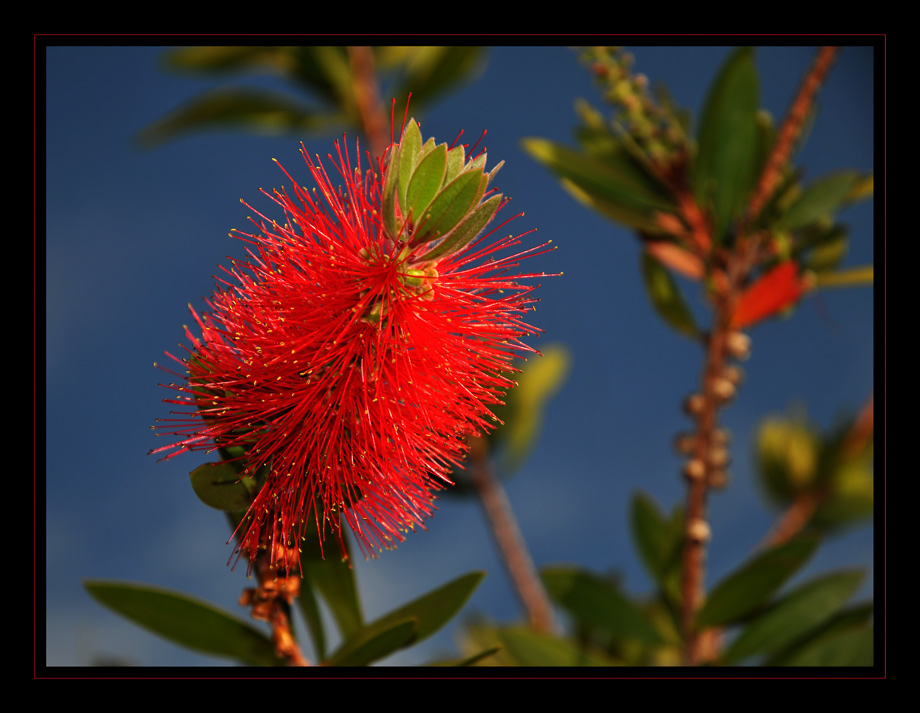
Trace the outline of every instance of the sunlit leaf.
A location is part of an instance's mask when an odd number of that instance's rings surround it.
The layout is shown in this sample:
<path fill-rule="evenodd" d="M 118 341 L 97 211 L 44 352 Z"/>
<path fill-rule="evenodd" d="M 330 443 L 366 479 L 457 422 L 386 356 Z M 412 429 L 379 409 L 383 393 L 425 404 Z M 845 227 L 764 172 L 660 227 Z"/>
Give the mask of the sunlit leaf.
<path fill-rule="evenodd" d="M 518 384 L 507 393 L 505 406 L 494 407 L 494 414 L 503 422 L 490 436 L 490 442 L 501 451 L 498 469 L 507 474 L 512 473 L 522 465 L 536 443 L 539 436 L 547 403 L 565 383 L 571 368 L 571 354 L 563 344 L 547 344 L 542 351 L 542 355 L 532 357 L 520 365 L 522 372 L 513 376 Z"/>
<path fill-rule="evenodd" d="M 82 584 L 92 597 L 102 604 L 139 625 L 182 646 L 211 655 L 233 659 L 249 665 L 279 666 L 283 662 L 276 656 L 274 646 L 270 638 L 247 624 L 221 611 L 209 604 L 185 595 L 145 585 L 94 580 L 87 580 Z"/>
<path fill-rule="evenodd" d="M 825 271 L 816 274 L 815 279 L 815 286 L 819 289 L 843 287 L 870 286 L 874 283 L 874 266 L 868 265 L 843 270 Z"/>

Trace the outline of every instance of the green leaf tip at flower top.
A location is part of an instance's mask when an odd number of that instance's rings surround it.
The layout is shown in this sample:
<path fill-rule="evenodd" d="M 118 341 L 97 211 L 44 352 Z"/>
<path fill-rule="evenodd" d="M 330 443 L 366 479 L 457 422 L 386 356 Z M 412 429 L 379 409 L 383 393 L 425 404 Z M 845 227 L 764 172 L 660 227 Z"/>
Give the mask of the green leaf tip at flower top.
<path fill-rule="evenodd" d="M 502 194 L 490 195 L 484 200 L 489 183 L 503 163 L 499 163 L 489 173 L 485 172 L 486 155 L 484 151 L 473 158 L 468 158 L 462 145 L 449 148 L 446 143 L 436 145 L 432 137 L 423 143 L 419 125 L 413 118 L 406 125 L 399 143 L 391 146 L 387 157 L 382 202 L 384 228 L 389 238 L 413 246 L 430 245 L 431 249 L 420 257 L 421 262 L 435 260 L 458 252 L 471 243 L 493 217 L 502 203 Z"/>

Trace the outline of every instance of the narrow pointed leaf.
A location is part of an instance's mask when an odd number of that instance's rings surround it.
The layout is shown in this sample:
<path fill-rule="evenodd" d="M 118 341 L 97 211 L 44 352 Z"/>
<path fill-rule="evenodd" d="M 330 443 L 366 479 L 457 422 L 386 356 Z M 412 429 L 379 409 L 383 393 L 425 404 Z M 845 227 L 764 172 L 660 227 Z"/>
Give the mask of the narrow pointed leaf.
<path fill-rule="evenodd" d="M 398 160 L 398 182 L 397 187 L 399 204 L 405 217 L 407 201 L 407 189 L 416 165 L 417 159 L 422 143 L 420 130 L 414 119 L 410 119 L 405 128 L 399 145 Z"/>
<path fill-rule="evenodd" d="M 431 203 L 441 188 L 447 166 L 447 149 L 446 144 L 439 144 L 420 160 L 410 180 L 407 190 L 406 212 L 411 211 L 416 223 Z"/>
<path fill-rule="evenodd" d="M 540 163 L 561 178 L 569 181 L 599 204 L 613 206 L 631 219 L 650 221 L 652 214 L 655 210 L 671 211 L 674 207 L 671 203 L 606 162 L 593 156 L 575 151 L 561 144 L 547 140 L 535 138 L 522 139 L 523 149 Z"/>
<path fill-rule="evenodd" d="M 868 265 L 843 270 L 833 271 L 824 271 L 816 274 L 815 279 L 815 286 L 820 289 L 844 287 L 871 286 L 874 281 L 874 266 Z"/>
<path fill-rule="evenodd" d="M 671 552 L 671 543 L 663 513 L 652 499 L 643 493 L 638 493 L 633 497 L 631 511 L 631 524 L 633 537 L 643 563 L 655 582 L 662 586 Z"/>
<path fill-rule="evenodd" d="M 463 145 L 459 145 L 448 151 L 448 162 L 447 169 L 444 180 L 445 184 L 450 182 L 460 173 L 464 166 L 465 158 L 465 150 Z"/>
<path fill-rule="evenodd" d="M 442 667 L 452 666 L 461 667 L 472 666 L 502 650 L 500 646 L 495 646 L 468 657 L 457 660 L 433 662 L 427 665 L 434 666 L 444 666 Z"/>
<path fill-rule="evenodd" d="M 782 217 L 776 221 L 775 228 L 779 230 L 798 230 L 823 217 L 835 214 L 846 202 L 851 191 L 860 181 L 862 177 L 857 171 L 840 171 L 825 176 L 809 184 L 792 204 Z"/>
<path fill-rule="evenodd" d="M 799 569 L 807 562 L 819 544 L 819 537 L 799 537 L 764 552 L 716 585 L 698 615 L 696 624 L 699 631 L 712 626 L 723 626 L 737 621 L 751 614 L 767 602 L 772 595 Z"/>
<path fill-rule="evenodd" d="M 416 216 L 415 223 L 419 228 L 413 242 L 417 243 L 435 240 L 445 235 L 459 223 L 475 205 L 483 178 L 481 173 L 465 171 L 443 188 L 428 208 L 424 216 Z"/>
<path fill-rule="evenodd" d="M 309 583 L 304 583 L 301 587 L 299 596 L 297 598 L 297 604 L 307 625 L 317 659 L 322 660 L 326 655 L 326 646 L 325 631 L 317 599 Z"/>
<path fill-rule="evenodd" d="M 586 650 L 570 640 L 550 635 L 539 634 L 523 628 L 504 628 L 495 630 L 502 647 L 502 653 L 512 659 L 519 666 L 614 666 L 621 663 L 599 652 Z"/>
<path fill-rule="evenodd" d="M 182 594 L 138 584 L 88 580 L 83 583 L 84 587 L 93 598 L 110 609 L 158 635 L 185 647 L 211 655 L 233 659 L 249 665 L 279 665 L 283 662 L 276 656 L 271 639 L 254 628 L 206 603 Z"/>
<path fill-rule="evenodd" d="M 810 631 L 815 631 L 835 614 L 858 588 L 864 579 L 863 572 L 846 572 L 826 576 L 802 586 L 783 597 L 767 610 L 756 616 L 744 629 L 725 652 L 721 662 L 728 664 L 735 663 L 753 655 L 778 652 L 798 639 L 807 636 Z"/>
<path fill-rule="evenodd" d="M 694 339 L 699 334 L 699 330 L 685 299 L 672 275 L 654 256 L 645 251 L 642 254 L 642 271 L 647 294 L 656 310 L 666 323 L 678 332 Z"/>
<path fill-rule="evenodd" d="M 310 131 L 323 130 L 345 121 L 343 116 L 333 112 L 319 112 L 280 93 L 245 89 L 219 89 L 198 97 L 141 131 L 136 138 L 141 146 L 150 147 L 193 131 L 209 129 L 245 129 L 264 134 L 277 135 L 306 130 Z"/>
<path fill-rule="evenodd" d="M 547 404 L 564 384 L 571 369 L 571 353 L 563 344 L 549 344 L 542 351 L 542 356 L 532 357 L 520 365 L 521 371 L 515 378 L 517 385 L 507 393 L 505 406 L 498 406 L 492 410 L 496 417 L 503 422 L 487 437 L 498 455 L 497 464 L 502 474 L 511 474 L 523 464 L 537 442 L 541 431 Z"/>
<path fill-rule="evenodd" d="M 541 576 L 551 598 L 575 617 L 579 623 L 592 629 L 599 628 L 617 638 L 634 639 L 653 645 L 661 644 L 661 638 L 642 610 L 612 584 L 587 571 L 569 567 L 543 568 Z"/>
<path fill-rule="evenodd" d="M 239 470 L 234 463 L 218 462 L 201 465 L 190 473 L 190 478 L 193 489 L 200 500 L 210 507 L 227 512 L 244 511 L 248 509 L 252 501 L 252 495 L 245 482 L 240 479 Z"/>
<path fill-rule="evenodd" d="M 821 648 L 828 639 L 833 639 L 840 633 L 854 629 L 871 628 L 874 608 L 871 603 L 861 603 L 838 612 L 827 622 L 816 631 L 811 633 L 806 637 L 797 641 L 792 645 L 769 657 L 763 662 L 763 666 L 780 666 L 795 665 L 795 661 L 801 656 L 807 656 L 810 649 Z"/>
<path fill-rule="evenodd" d="M 485 576 L 485 572 L 470 572 L 387 614 L 369 626 L 384 626 L 413 616 L 417 621 L 416 637 L 413 641 L 421 641 L 434 633 L 446 624 L 464 605 Z"/>
<path fill-rule="evenodd" d="M 338 545 L 333 536 L 328 534 L 321 548 L 314 524 L 305 535 L 301 543 L 301 565 L 306 586 L 313 588 L 320 594 L 328 606 L 344 640 L 363 628 L 363 617 L 354 577 L 354 573 L 348 562 L 340 558 Z M 348 551 L 348 539 L 344 539 Z"/>
<path fill-rule="evenodd" d="M 862 625 L 829 633 L 825 636 L 820 637 L 810 644 L 799 649 L 794 654 L 782 660 L 782 665 L 801 667 L 815 667 L 872 666 L 874 662 L 874 635 L 872 626 Z"/>
<path fill-rule="evenodd" d="M 476 238 L 496 213 L 502 198 L 502 194 L 496 194 L 483 203 L 470 213 L 431 250 L 420 258 L 422 262 L 438 259 L 461 250 Z M 431 235 L 429 231 L 422 230 L 419 234 L 420 241 L 425 241 Z"/>
<path fill-rule="evenodd" d="M 418 621 L 413 617 L 408 617 L 402 620 L 380 624 L 373 624 L 358 632 L 350 638 L 330 657 L 324 663 L 330 666 L 364 666 L 387 656 L 412 643 L 415 639 Z"/>
<path fill-rule="evenodd" d="M 736 50 L 725 62 L 711 88 L 702 113 L 698 141 L 698 150 L 694 163 L 694 187 L 699 205 L 712 207 L 716 240 L 720 240 L 732 220 L 741 213 L 756 179 L 758 148 L 757 114 L 759 107 L 759 81 L 753 57 L 753 48 L 746 47 Z"/>

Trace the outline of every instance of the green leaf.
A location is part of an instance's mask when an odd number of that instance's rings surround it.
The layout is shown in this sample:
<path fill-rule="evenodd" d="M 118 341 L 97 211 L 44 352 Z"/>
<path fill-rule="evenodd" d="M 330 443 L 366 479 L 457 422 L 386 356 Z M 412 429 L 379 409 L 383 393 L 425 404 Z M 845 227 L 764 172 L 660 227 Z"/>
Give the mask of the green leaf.
<path fill-rule="evenodd" d="M 851 191 L 860 183 L 862 176 L 856 170 L 847 170 L 829 174 L 809 184 L 776 222 L 774 227 L 778 230 L 798 230 L 822 218 L 836 213 L 846 201 Z"/>
<path fill-rule="evenodd" d="M 407 197 L 406 212 L 411 211 L 415 224 L 420 222 L 426 210 L 440 190 L 447 167 L 447 144 L 439 144 L 420 160 L 410 180 L 407 190 Z"/>
<path fill-rule="evenodd" d="M 552 141 L 536 138 L 524 138 L 521 143 L 524 150 L 539 163 L 557 175 L 562 181 L 564 187 L 578 200 L 614 219 L 635 228 L 660 231 L 652 217 L 655 211 L 673 211 L 672 203 L 649 189 L 620 168 L 607 161 L 576 151 Z"/>
<path fill-rule="evenodd" d="M 481 172 L 465 170 L 456 178 L 444 187 L 427 209 L 426 214 L 417 218 L 418 231 L 413 240 L 414 244 L 426 242 L 448 234 L 476 205 L 481 195 L 481 187 L 485 180 Z"/>
<path fill-rule="evenodd" d="M 241 128 L 269 135 L 278 135 L 306 130 L 311 131 L 324 130 L 343 124 L 344 118 L 341 114 L 320 112 L 293 100 L 281 93 L 246 89 L 217 89 L 194 99 L 140 132 L 136 138 L 141 146 L 150 147 L 195 130 L 212 129 Z"/>
<path fill-rule="evenodd" d="M 284 663 L 276 656 L 272 640 L 254 628 L 206 603 L 181 594 L 145 585 L 94 580 L 85 580 L 83 584 L 88 593 L 100 603 L 154 633 L 182 646 L 211 655 L 234 659 L 246 664 L 272 666 Z"/>
<path fill-rule="evenodd" d="M 433 662 L 427 665 L 434 666 L 442 666 L 461 667 L 472 666 L 477 664 L 484 659 L 495 654 L 501 650 L 501 646 L 496 646 L 487 649 L 476 654 L 458 660 L 442 661 Z"/>
<path fill-rule="evenodd" d="M 563 386 L 571 369 L 571 353 L 564 344 L 555 343 L 546 345 L 541 354 L 518 364 L 522 371 L 516 375 L 517 385 L 509 391 L 505 398 L 506 405 L 493 407 L 494 415 L 503 422 L 489 436 L 490 441 L 501 453 L 498 464 L 499 469 L 506 474 L 512 473 L 522 465 L 539 438 L 547 403 Z"/>
<path fill-rule="evenodd" d="M 208 75 L 219 75 L 233 72 L 267 68 L 280 71 L 290 68 L 292 64 L 290 48 L 265 46 L 194 46 L 170 50 L 164 53 L 162 61 L 165 68 L 172 71 L 193 72 Z"/>
<path fill-rule="evenodd" d="M 371 627 L 384 627 L 392 623 L 401 621 L 412 616 L 417 622 L 416 636 L 414 642 L 420 641 L 432 635 L 447 623 L 463 606 L 485 576 L 485 572 L 470 572 L 387 614 L 374 622 Z"/>
<path fill-rule="evenodd" d="M 770 657 L 763 662 L 763 666 L 783 666 L 794 665 L 794 661 L 801 656 L 808 656 L 809 650 L 822 648 L 827 640 L 832 639 L 842 632 L 867 627 L 871 628 L 871 623 L 874 606 L 870 603 L 862 603 L 838 612 L 827 622 L 806 637 L 798 640 L 778 653 Z"/>
<path fill-rule="evenodd" d="M 193 489 L 200 500 L 210 507 L 227 512 L 244 511 L 248 509 L 252 501 L 252 493 L 245 479 L 240 479 L 239 470 L 234 463 L 218 462 L 201 465 L 190 473 L 190 478 Z"/>
<path fill-rule="evenodd" d="M 599 652 L 587 650 L 572 641 L 551 635 L 539 634 L 523 628 L 516 627 L 495 629 L 493 633 L 497 636 L 505 654 L 520 666 L 614 666 L 620 663 Z"/>
<path fill-rule="evenodd" d="M 753 618 L 732 643 L 722 657 L 722 663 L 732 664 L 754 655 L 766 653 L 776 653 L 801 638 L 817 630 L 839 610 L 859 587 L 864 578 L 863 572 L 846 572 L 829 575 L 804 585 L 786 595 L 768 609 Z"/>
<path fill-rule="evenodd" d="M 737 49 L 725 62 L 711 88 L 702 113 L 698 139 L 698 150 L 694 163 L 694 189 L 699 205 L 712 206 L 715 238 L 720 241 L 732 220 L 741 214 L 756 179 L 759 138 L 757 115 L 759 107 L 759 81 L 751 47 Z"/>
<path fill-rule="evenodd" d="M 401 65 L 402 75 L 399 79 L 398 88 L 390 92 L 400 102 L 401 98 L 412 92 L 412 106 L 421 106 L 429 103 L 442 94 L 461 83 L 470 80 L 480 73 L 484 65 L 485 48 L 479 47 L 443 46 L 419 46 L 415 47 L 386 48 L 392 54 L 397 55 Z"/>
<path fill-rule="evenodd" d="M 819 289 L 862 286 L 871 286 L 874 281 L 874 265 L 867 265 L 844 270 L 830 271 L 825 271 L 817 273 L 815 277 L 815 286 Z"/>
<path fill-rule="evenodd" d="M 661 638 L 642 610 L 612 584 L 587 571 L 570 567 L 543 568 L 541 575 L 550 597 L 575 617 L 578 622 L 592 629 L 599 628 L 616 638 L 635 639 L 653 645 L 663 643 Z"/>
<path fill-rule="evenodd" d="M 697 617 L 696 626 L 699 631 L 709 627 L 728 625 L 746 617 L 768 601 L 772 594 L 808 560 L 819 544 L 819 538 L 812 536 L 801 536 L 763 552 L 715 586 Z"/>
<path fill-rule="evenodd" d="M 407 196 L 408 187 L 412 176 L 422 144 L 422 139 L 418 124 L 413 117 L 405 126 L 399 145 L 398 160 L 397 193 L 400 207 L 403 211 L 403 220 L 406 216 Z"/>
<path fill-rule="evenodd" d="M 472 211 L 431 250 L 419 259 L 420 262 L 438 259 L 451 254 L 458 252 L 475 239 L 492 218 L 497 210 L 502 198 L 502 194 L 497 194 L 485 201 Z M 423 229 L 420 233 L 422 241 L 428 239 L 429 232 Z"/>
<path fill-rule="evenodd" d="M 807 666 L 837 667 L 846 666 L 872 666 L 874 662 L 874 634 L 871 626 L 864 625 L 831 632 L 796 650 L 795 654 L 782 659 L 782 665 L 802 667 Z"/>
<path fill-rule="evenodd" d="M 314 520 L 311 517 L 312 527 L 307 530 L 302 541 L 301 563 L 305 584 L 316 589 L 322 596 L 329 608 L 344 640 L 363 629 L 363 619 L 353 572 L 348 560 L 341 559 L 337 543 L 332 535 L 328 533 L 321 547 Z M 349 543 L 345 538 L 346 551 Z"/>
<path fill-rule="evenodd" d="M 665 322 L 679 333 L 694 338 L 698 336 L 699 330 L 685 299 L 675 280 L 665 266 L 647 251 L 642 252 L 642 271 L 647 294 L 655 309 Z"/>
<path fill-rule="evenodd" d="M 650 575 L 659 586 L 663 586 L 665 575 L 671 558 L 673 543 L 663 514 L 654 501 L 643 493 L 637 493 L 633 496 L 631 510 L 631 524 L 633 536 L 642 561 Z"/>
<path fill-rule="evenodd" d="M 448 160 L 447 169 L 444 180 L 445 184 L 453 180 L 463 169 L 465 161 L 465 146 L 461 144 L 448 151 Z"/>
<path fill-rule="evenodd" d="M 326 655 L 326 643 L 325 632 L 317 599 L 309 582 L 304 582 L 296 601 L 306 623 L 313 645 L 317 660 L 323 660 Z"/>
<path fill-rule="evenodd" d="M 373 624 L 363 629 L 344 642 L 340 648 L 323 663 L 330 666 L 363 666 L 385 657 L 398 650 L 407 646 L 415 640 L 418 622 L 415 617 L 409 617 L 402 620 Z"/>

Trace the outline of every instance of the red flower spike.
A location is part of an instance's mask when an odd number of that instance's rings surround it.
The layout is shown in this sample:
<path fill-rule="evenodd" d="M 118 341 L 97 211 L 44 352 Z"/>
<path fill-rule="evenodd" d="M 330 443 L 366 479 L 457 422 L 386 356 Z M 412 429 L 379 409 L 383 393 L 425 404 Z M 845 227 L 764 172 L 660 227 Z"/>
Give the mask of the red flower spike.
<path fill-rule="evenodd" d="M 247 261 L 234 261 L 208 302 L 209 314 L 192 313 L 201 330 L 200 341 L 186 328 L 192 346 L 186 359 L 176 359 L 189 371 L 184 383 L 170 386 L 180 394 L 167 402 L 187 407 L 175 418 L 159 424 L 180 440 L 156 451 L 169 451 L 167 458 L 188 450 L 245 449 L 243 477 L 266 477 L 239 530 L 238 551 L 253 559 L 261 547 L 281 554 L 273 566 L 297 567 L 299 541 L 314 517 L 321 532 L 333 531 L 345 556 L 339 516 L 348 523 L 366 556 L 393 546 L 434 511 L 433 491 L 450 485 L 449 470 L 464 459 L 467 436 L 492 429 L 490 406 L 500 404 L 512 382 L 512 359 L 522 352 L 533 352 L 520 338 L 540 332 L 522 321 L 534 300 L 518 280 L 542 275 L 507 276 L 521 258 L 547 251 L 544 245 L 501 258 L 522 236 L 486 241 L 494 230 L 432 260 L 436 242 L 409 241 L 405 229 L 395 236 L 384 223 L 382 200 L 389 165 L 362 174 L 359 155 L 355 167 L 336 141 L 338 190 L 320 162 L 301 150 L 316 186 L 311 192 L 299 186 L 267 194 L 285 213 L 281 224 L 258 213 L 257 233 L 235 235 L 249 244 Z"/>
<path fill-rule="evenodd" d="M 809 288 L 810 281 L 799 274 L 797 262 L 788 259 L 763 275 L 743 292 L 737 304 L 731 322 L 731 329 L 742 329 L 773 315 L 796 303 Z"/>

